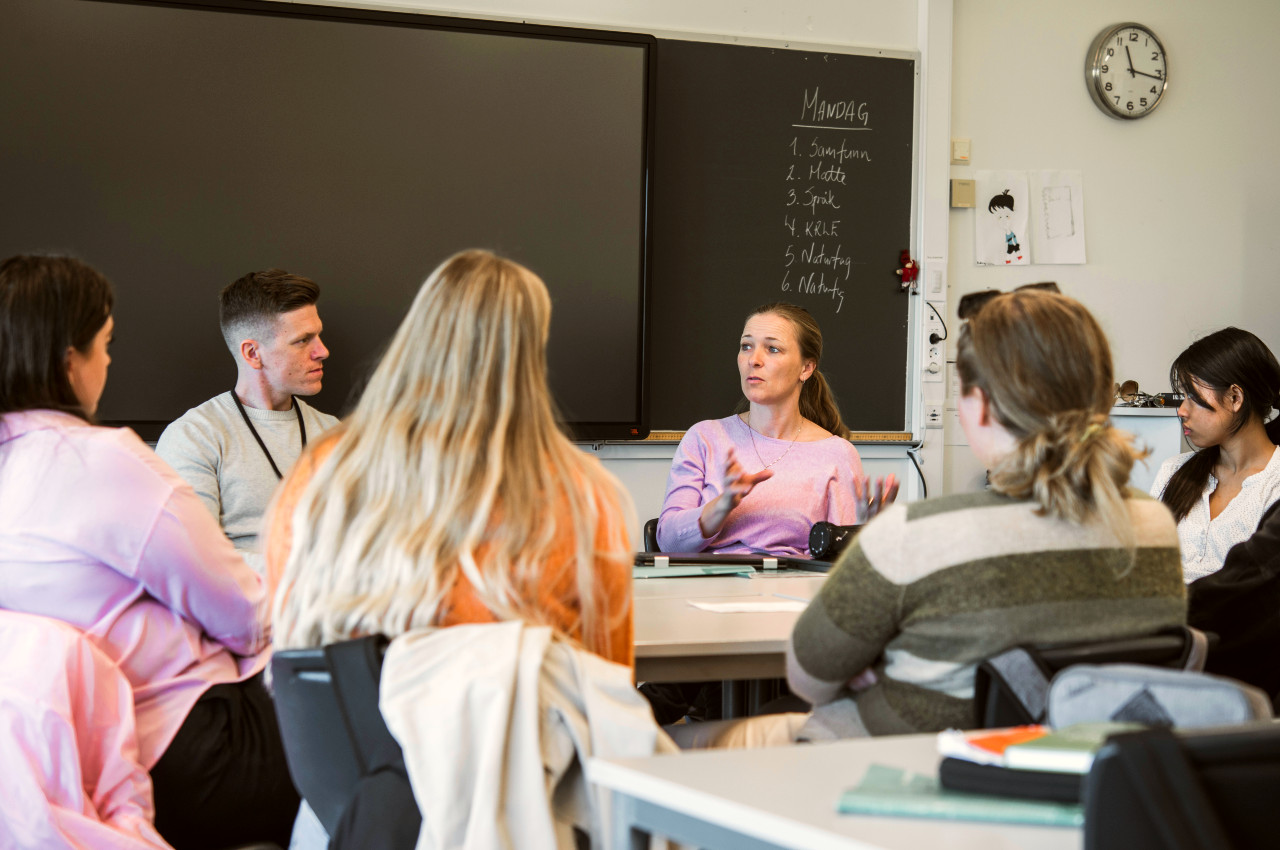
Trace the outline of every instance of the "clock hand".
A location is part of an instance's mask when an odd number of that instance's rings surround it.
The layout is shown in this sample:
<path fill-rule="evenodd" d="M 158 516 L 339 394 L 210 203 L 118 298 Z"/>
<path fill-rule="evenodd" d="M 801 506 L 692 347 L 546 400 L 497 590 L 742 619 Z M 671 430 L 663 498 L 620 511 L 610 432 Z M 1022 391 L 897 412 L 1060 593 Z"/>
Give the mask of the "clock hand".
<path fill-rule="evenodd" d="M 1141 72 L 1134 71 L 1133 73 L 1155 79 L 1163 81 L 1164 78 L 1160 76 Z"/>
<path fill-rule="evenodd" d="M 1131 54 L 1129 47 L 1126 44 L 1125 48 L 1129 66 L 1129 72 L 1132 77 L 1137 73 L 1133 66 Z"/>

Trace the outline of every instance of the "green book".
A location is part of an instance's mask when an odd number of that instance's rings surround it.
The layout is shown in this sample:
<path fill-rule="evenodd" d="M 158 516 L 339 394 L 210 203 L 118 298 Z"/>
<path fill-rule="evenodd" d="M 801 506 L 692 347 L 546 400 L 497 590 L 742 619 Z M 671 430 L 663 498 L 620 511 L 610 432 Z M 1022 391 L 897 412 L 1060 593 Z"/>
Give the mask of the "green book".
<path fill-rule="evenodd" d="M 1009 768 L 1064 773 L 1086 774 L 1091 767 L 1096 753 L 1109 736 L 1146 728 L 1140 724 L 1117 722 L 1096 722 L 1075 724 L 1061 728 L 1039 738 L 1011 745 L 1004 751 L 1004 766 Z"/>
<path fill-rule="evenodd" d="M 941 788 L 937 777 L 917 774 L 898 768 L 872 764 L 859 784 L 843 793 L 837 807 L 840 813 L 885 816 L 901 816 L 963 821 L 977 821 L 1036 825 L 1080 827 L 1084 820 L 1082 807 L 1078 805 L 1023 800 L 965 793 Z"/>

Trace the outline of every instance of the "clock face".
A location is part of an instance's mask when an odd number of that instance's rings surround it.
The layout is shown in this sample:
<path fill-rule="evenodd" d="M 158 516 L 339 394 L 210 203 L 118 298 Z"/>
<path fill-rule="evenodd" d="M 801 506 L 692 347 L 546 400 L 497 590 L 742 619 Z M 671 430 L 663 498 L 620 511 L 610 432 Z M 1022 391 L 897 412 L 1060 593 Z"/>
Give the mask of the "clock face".
<path fill-rule="evenodd" d="M 1086 59 L 1086 79 L 1095 103 L 1108 114 L 1123 119 L 1137 119 L 1149 113 L 1158 105 L 1167 85 L 1168 67 L 1165 51 L 1157 37 L 1147 28 L 1134 22 L 1106 28 L 1095 40 Z"/>

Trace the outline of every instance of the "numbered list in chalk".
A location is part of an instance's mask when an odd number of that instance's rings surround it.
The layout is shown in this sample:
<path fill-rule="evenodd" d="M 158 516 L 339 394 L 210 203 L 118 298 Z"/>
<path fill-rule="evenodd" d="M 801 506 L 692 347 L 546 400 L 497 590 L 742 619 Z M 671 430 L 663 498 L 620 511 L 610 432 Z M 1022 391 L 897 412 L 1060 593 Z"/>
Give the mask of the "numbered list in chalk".
<path fill-rule="evenodd" d="M 784 177 L 785 189 L 783 220 L 787 244 L 784 254 L 780 289 L 789 295 L 831 299 L 839 313 L 857 260 L 847 254 L 841 239 L 842 232 L 849 232 L 854 223 L 842 217 L 842 209 L 855 200 L 849 196 L 850 172 L 871 159 L 862 142 L 872 129 L 869 105 L 857 99 L 828 100 L 817 87 L 805 90 L 800 100 L 799 119 L 791 125 L 792 133 L 787 146 L 790 160 Z"/>

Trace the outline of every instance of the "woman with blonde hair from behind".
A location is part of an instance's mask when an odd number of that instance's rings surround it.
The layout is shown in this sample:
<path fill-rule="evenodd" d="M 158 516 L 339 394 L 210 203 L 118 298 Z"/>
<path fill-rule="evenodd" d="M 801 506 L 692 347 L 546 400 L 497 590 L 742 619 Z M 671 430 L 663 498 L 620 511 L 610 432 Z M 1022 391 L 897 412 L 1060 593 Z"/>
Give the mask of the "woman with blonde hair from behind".
<path fill-rule="evenodd" d="M 1164 505 L 1127 486 L 1137 452 L 1129 435 L 1110 426 L 1112 362 L 1108 344 L 1096 320 L 1075 300 L 1045 291 L 1017 291 L 992 298 L 969 316 L 958 337 L 959 419 L 971 450 L 990 471 L 990 489 L 888 507 L 862 530 L 798 621 L 787 654 L 788 679 L 794 692 L 815 706 L 813 714 L 778 715 L 728 729 L 690 729 L 690 737 L 675 736 L 685 746 L 727 745 L 927 732 L 974 726 L 974 672 L 978 662 L 1018 645 L 1103 640 L 1150 633 L 1185 622 L 1186 605 L 1174 522 Z"/>
<path fill-rule="evenodd" d="M 398 635 L 424 627 L 516 620 L 548 627 L 607 659 L 632 666 L 631 548 L 627 530 L 630 500 L 599 462 L 577 449 L 558 428 L 547 384 L 545 347 L 550 323 L 551 300 L 542 281 L 525 267 L 483 251 L 467 251 L 447 259 L 424 283 L 356 407 L 342 425 L 306 451 L 279 493 L 268 521 L 267 580 L 280 588 L 275 595 L 274 643 L 279 648 L 313 647 L 368 634 Z"/>

